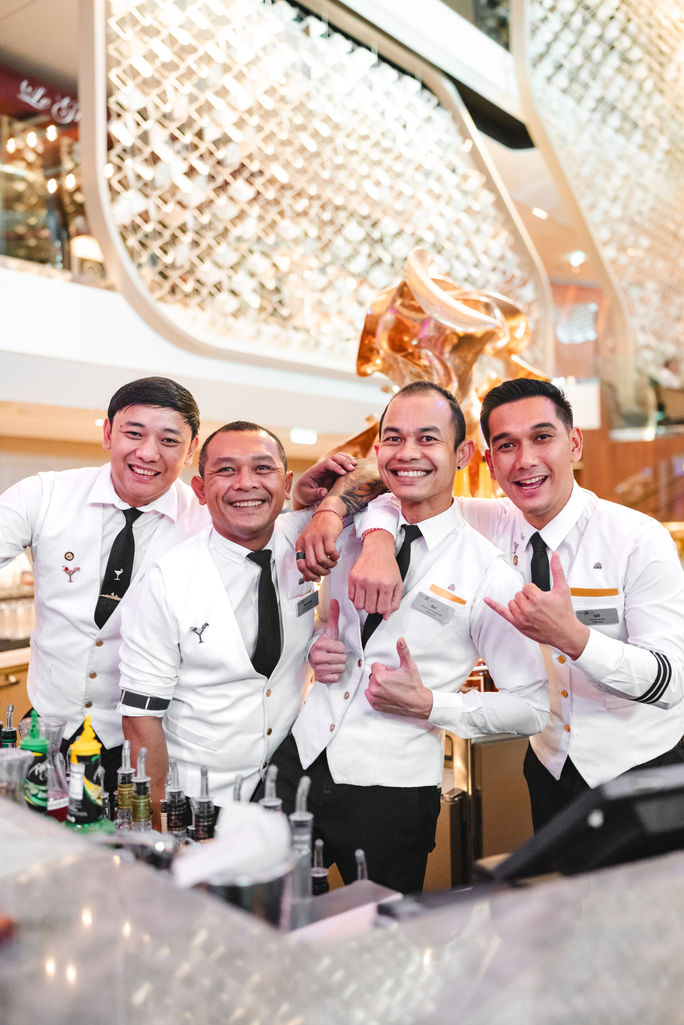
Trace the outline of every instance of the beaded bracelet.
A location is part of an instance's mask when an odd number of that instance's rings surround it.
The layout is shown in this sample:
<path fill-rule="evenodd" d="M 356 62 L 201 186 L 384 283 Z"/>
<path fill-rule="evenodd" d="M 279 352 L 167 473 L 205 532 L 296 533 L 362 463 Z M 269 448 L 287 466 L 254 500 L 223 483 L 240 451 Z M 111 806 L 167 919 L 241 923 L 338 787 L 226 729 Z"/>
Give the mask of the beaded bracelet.
<path fill-rule="evenodd" d="M 313 513 L 312 518 L 319 514 L 326 513 L 331 513 L 337 516 L 344 522 L 344 516 L 335 510 L 328 508 L 324 509 L 318 509 Z"/>
<path fill-rule="evenodd" d="M 388 533 L 392 533 L 381 527 L 375 527 L 373 528 L 369 528 L 363 532 L 362 537 L 362 546 L 367 536 L 368 535 L 374 532 L 380 531 L 384 531 Z"/>

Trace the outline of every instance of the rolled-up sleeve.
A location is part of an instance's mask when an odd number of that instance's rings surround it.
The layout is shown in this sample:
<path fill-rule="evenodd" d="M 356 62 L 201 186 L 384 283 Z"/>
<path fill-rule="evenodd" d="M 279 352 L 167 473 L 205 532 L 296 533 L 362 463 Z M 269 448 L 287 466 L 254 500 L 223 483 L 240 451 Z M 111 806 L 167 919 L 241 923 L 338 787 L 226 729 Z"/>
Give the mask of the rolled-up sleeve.
<path fill-rule="evenodd" d="M 8 564 L 27 547 L 34 542 L 34 527 L 38 519 L 43 499 L 43 488 L 40 476 L 34 476 L 25 479 L 6 490 L 0 497 L 0 567 Z"/>
<path fill-rule="evenodd" d="M 120 648 L 120 684 L 122 695 L 117 711 L 125 716 L 152 715 L 162 717 L 173 696 L 180 669 L 180 653 L 177 624 L 169 609 L 162 575 L 158 567 L 154 567 L 129 592 L 122 608 L 122 644 Z"/>

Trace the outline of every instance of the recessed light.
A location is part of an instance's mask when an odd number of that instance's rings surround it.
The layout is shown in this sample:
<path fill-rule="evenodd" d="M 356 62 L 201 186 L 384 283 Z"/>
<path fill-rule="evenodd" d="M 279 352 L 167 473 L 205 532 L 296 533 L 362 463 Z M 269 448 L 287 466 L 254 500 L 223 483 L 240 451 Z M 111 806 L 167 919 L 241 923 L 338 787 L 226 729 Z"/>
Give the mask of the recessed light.
<path fill-rule="evenodd" d="M 549 215 L 547 211 L 543 209 L 535 206 L 532 210 L 533 215 L 540 219 L 545 220 L 549 218 Z"/>
<path fill-rule="evenodd" d="M 103 427 L 104 425 L 104 419 L 99 418 L 94 421 L 95 426 L 99 428 Z"/>
<path fill-rule="evenodd" d="M 579 250 L 571 251 L 567 256 L 567 260 L 573 268 L 577 268 L 584 264 L 588 258 L 586 252 Z"/>
<path fill-rule="evenodd" d="M 308 445 L 316 445 L 318 438 L 317 432 L 312 429 L 294 428 L 290 430 L 290 440 L 293 444 Z"/>

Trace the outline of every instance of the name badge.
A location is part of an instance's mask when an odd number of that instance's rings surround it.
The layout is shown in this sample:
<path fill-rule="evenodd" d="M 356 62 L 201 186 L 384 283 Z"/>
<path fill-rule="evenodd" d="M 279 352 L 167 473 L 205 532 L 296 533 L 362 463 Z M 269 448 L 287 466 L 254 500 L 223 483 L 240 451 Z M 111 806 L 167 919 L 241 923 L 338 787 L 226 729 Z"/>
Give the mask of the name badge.
<path fill-rule="evenodd" d="M 319 605 L 319 591 L 315 589 L 298 600 L 296 607 L 297 616 L 300 617 Z"/>
<path fill-rule="evenodd" d="M 412 603 L 412 607 L 444 625 L 448 624 L 452 618 L 455 610 L 424 592 L 420 592 Z"/>
<path fill-rule="evenodd" d="M 588 626 L 617 624 L 619 620 L 618 612 L 616 608 L 612 608 L 600 609 L 576 610 L 576 616 L 580 622 Z"/>

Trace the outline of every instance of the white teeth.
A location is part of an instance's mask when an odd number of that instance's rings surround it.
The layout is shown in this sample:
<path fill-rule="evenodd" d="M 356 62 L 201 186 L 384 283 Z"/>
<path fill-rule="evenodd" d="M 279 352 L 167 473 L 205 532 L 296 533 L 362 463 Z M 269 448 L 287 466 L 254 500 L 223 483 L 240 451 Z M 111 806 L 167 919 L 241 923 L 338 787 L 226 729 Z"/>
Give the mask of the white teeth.
<path fill-rule="evenodd" d="M 394 471 L 397 477 L 404 477 L 415 478 L 422 477 L 427 475 L 428 471 L 424 470 L 398 470 Z"/>
<path fill-rule="evenodd" d="M 152 470 L 147 470 L 140 467 L 134 466 L 129 467 L 135 473 L 147 477 L 157 476 L 158 471 Z"/>
<path fill-rule="evenodd" d="M 530 479 L 522 481 L 517 481 L 518 486 L 525 487 L 530 486 L 534 486 L 542 482 L 546 479 L 545 476 L 542 475 L 537 477 Z"/>
<path fill-rule="evenodd" d="M 234 502 L 230 504 L 235 508 L 244 508 L 255 507 L 260 506 L 263 502 L 263 500 L 255 500 L 251 501 Z"/>

